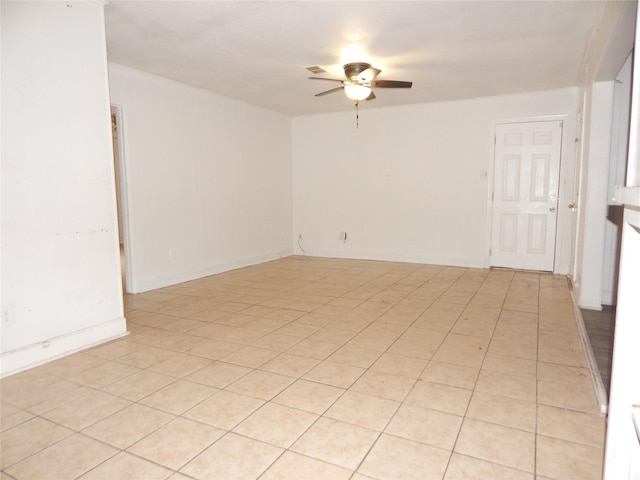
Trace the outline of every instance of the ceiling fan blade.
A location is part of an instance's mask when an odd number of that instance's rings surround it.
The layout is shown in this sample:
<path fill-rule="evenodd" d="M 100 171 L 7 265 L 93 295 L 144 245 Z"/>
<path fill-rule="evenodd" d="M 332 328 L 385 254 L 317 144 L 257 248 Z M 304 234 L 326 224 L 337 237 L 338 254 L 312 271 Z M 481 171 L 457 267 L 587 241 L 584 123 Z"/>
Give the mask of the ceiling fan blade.
<path fill-rule="evenodd" d="M 370 94 L 365 100 L 367 101 L 375 99 L 376 97 L 375 93 L 372 90 Z"/>
<path fill-rule="evenodd" d="M 342 83 L 343 81 L 344 80 L 330 78 L 318 77 L 308 77 L 308 79 L 321 80 L 329 81 L 338 82 Z"/>
<path fill-rule="evenodd" d="M 373 67 L 370 67 L 358 74 L 358 80 L 362 82 L 369 82 L 376 78 L 381 72 L 382 71 L 378 69 Z"/>
<path fill-rule="evenodd" d="M 412 88 L 412 82 L 406 81 L 384 80 L 375 80 L 370 82 L 370 87 L 383 88 Z"/>
<path fill-rule="evenodd" d="M 340 87 L 334 88 L 317 94 L 315 95 L 316 97 L 321 96 L 327 95 L 327 94 L 344 89 L 344 85 Z"/>

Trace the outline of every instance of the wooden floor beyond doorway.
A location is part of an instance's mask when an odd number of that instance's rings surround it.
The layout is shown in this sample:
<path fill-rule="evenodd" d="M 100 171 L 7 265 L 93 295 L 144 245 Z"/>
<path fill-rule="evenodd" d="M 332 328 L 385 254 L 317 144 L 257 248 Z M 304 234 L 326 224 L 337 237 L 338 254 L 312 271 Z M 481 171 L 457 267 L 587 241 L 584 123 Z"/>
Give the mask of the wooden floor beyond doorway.
<path fill-rule="evenodd" d="M 602 311 L 586 309 L 581 309 L 581 312 L 590 343 L 602 381 L 608 396 L 610 389 L 611 369 L 614 333 L 615 321 L 615 307 L 609 306 L 603 306 Z"/>

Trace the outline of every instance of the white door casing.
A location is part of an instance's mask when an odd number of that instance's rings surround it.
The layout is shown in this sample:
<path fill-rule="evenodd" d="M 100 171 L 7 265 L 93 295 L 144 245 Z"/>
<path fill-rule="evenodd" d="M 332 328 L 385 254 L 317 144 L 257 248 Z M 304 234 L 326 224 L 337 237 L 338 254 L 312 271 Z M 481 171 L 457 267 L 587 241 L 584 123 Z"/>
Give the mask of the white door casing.
<path fill-rule="evenodd" d="M 553 271 L 554 263 L 562 132 L 562 120 L 500 124 L 496 125 L 490 261 L 491 266 L 530 270 Z"/>

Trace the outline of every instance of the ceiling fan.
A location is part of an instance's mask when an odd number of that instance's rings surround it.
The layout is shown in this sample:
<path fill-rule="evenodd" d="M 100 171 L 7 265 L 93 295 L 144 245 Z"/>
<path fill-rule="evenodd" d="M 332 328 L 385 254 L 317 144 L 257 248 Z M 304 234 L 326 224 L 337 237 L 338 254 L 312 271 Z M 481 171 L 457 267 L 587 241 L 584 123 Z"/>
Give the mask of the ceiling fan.
<path fill-rule="evenodd" d="M 371 100 L 377 98 L 372 89 L 375 88 L 412 88 L 412 82 L 407 81 L 385 80 L 376 80 L 376 78 L 381 72 L 381 70 L 373 67 L 368 63 L 362 62 L 347 63 L 343 67 L 346 80 L 336 79 L 321 77 L 308 77 L 309 79 L 330 81 L 343 83 L 341 86 L 317 94 L 314 96 L 321 96 L 344 89 L 346 95 L 357 103 L 362 100 Z M 320 69 L 318 70 L 312 70 L 314 73 L 325 70 Z"/>

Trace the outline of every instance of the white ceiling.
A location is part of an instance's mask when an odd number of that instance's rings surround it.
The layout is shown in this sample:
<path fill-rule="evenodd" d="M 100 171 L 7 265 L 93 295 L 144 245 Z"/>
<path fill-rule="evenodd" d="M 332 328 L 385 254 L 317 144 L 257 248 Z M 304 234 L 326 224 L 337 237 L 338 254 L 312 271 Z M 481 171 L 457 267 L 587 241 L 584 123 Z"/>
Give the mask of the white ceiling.
<path fill-rule="evenodd" d="M 591 31 L 600 13 L 603 1 L 521 1 L 203 1 L 112 1 L 105 6 L 108 55 L 110 61 L 199 87 L 252 104 L 291 115 L 303 115 L 352 109 L 353 105 L 340 91 L 320 98 L 313 95 L 337 85 L 330 82 L 308 80 L 307 66 L 320 65 L 330 72 L 329 77 L 342 78 L 342 64 L 352 61 L 365 61 L 382 70 L 379 79 L 414 81 L 412 89 L 376 89 L 377 99 L 360 104 L 362 108 L 377 107 L 547 89 L 576 85 L 583 56 Z"/>

